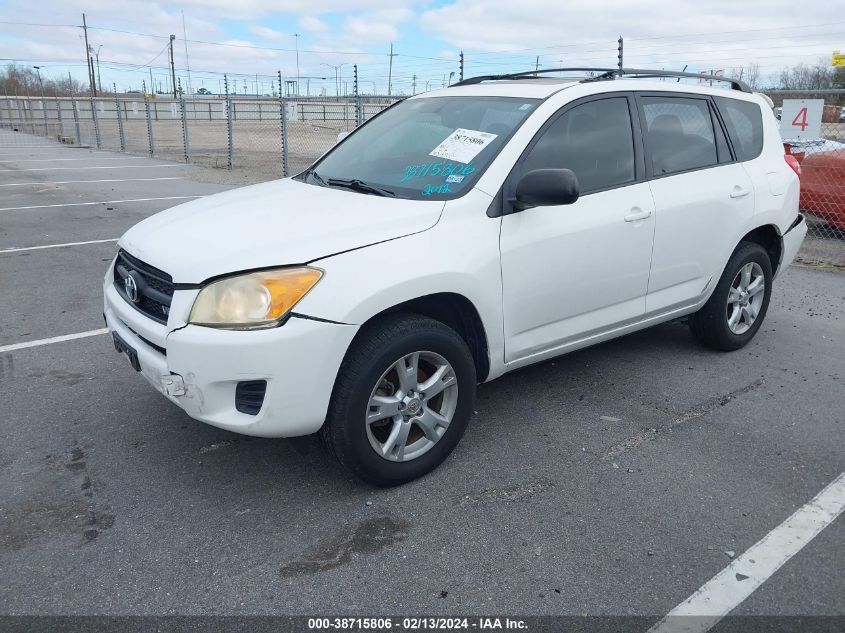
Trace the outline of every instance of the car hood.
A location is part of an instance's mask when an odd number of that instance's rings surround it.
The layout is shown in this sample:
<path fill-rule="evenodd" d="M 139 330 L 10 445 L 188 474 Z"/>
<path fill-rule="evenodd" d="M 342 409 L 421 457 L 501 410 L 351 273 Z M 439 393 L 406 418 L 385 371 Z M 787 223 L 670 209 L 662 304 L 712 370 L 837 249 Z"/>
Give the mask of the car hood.
<path fill-rule="evenodd" d="M 330 255 L 427 230 L 437 223 L 444 205 L 443 201 L 416 201 L 375 196 L 352 191 L 311 185 L 289 179 L 285 179 L 231 190 L 176 206 L 143 220 L 124 234 L 118 245 L 139 259 L 171 275 L 175 283 L 195 284 L 219 275 L 253 269 L 310 262 Z"/>

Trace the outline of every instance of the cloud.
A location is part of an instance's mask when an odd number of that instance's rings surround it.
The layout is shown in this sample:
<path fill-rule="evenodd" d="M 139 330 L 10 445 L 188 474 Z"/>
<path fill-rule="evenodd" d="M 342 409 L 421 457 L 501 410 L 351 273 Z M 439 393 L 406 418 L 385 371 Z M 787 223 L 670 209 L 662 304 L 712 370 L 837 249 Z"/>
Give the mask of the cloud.
<path fill-rule="evenodd" d="M 367 18 L 357 17 L 351 17 L 346 20 L 345 27 L 346 35 L 352 40 L 372 42 L 388 42 L 393 41 L 399 38 L 399 32 L 397 27 L 393 24 L 385 22 L 376 22 Z"/>
<path fill-rule="evenodd" d="M 719 68 L 760 60 L 771 71 L 783 65 L 814 61 L 834 48 L 835 36 L 833 30 L 821 38 L 800 25 L 815 25 L 817 33 L 829 19 L 827 7 L 821 3 L 804 3 L 799 23 L 793 16 L 794 3 L 787 0 L 749 0 L 741 4 L 731 0 L 676 0 L 668 6 L 664 0 L 642 0 L 635 4 L 627 0 L 605 0 L 599 7 L 591 0 L 522 0 L 517 3 L 499 0 L 451 0 L 448 4 L 422 11 L 420 21 L 422 28 L 447 44 L 468 52 L 468 62 L 478 64 L 477 69 L 495 70 L 496 65 L 532 67 L 539 54 L 541 66 L 616 65 L 616 40 L 620 33 L 625 37 L 625 63 L 632 66 L 680 68 L 685 64 L 699 68 Z"/>
<path fill-rule="evenodd" d="M 272 41 L 278 41 L 292 37 L 287 34 L 277 31 L 268 27 L 258 25 L 256 26 L 252 26 L 248 29 L 251 33 L 265 40 Z"/>
<path fill-rule="evenodd" d="M 303 30 L 317 34 L 323 34 L 328 33 L 330 29 L 329 25 L 319 19 L 312 16 L 304 16 L 298 20 L 297 25 Z"/>
<path fill-rule="evenodd" d="M 188 39 L 239 44 L 238 47 L 188 42 L 192 74 L 217 84 L 217 73 L 274 75 L 279 68 L 288 78 L 296 74 L 294 31 L 299 33 L 300 73 L 312 76 L 312 84 L 328 71 L 321 63 L 344 64 L 344 75 L 357 62 L 362 81 L 386 87 L 389 42 L 396 42 L 399 56 L 393 59 L 393 85 L 417 75 L 419 84 L 438 83 L 455 68 L 459 50 L 466 53 L 466 75 L 533 68 L 538 55 L 542 66 L 615 65 L 617 35 L 625 35 L 625 60 L 631 66 L 702 69 L 736 67 L 757 60 L 766 76 L 789 64 L 813 63 L 840 47 L 841 28 L 831 21 L 829 5 L 811 1 L 801 6 L 801 17 L 795 17 L 795 0 L 706 0 L 675 0 L 669 7 L 664 0 L 605 0 L 598 8 L 592 0 L 436 0 L 395 0 L 391 5 L 373 0 L 182 0 Z M 6 2 L 3 20 L 79 25 L 81 11 L 86 10 L 92 46 L 103 46 L 100 58 L 104 83 L 115 81 L 123 88 L 149 78 L 147 63 L 152 62 L 155 81 L 169 76 L 164 48 L 170 33 L 176 34 L 176 70 L 184 79 L 186 66 L 180 6 L 142 0 L 40 0 L 36 2 Z M 0 25 L 0 45 L 27 64 L 40 64 L 46 77 L 65 75 L 69 70 L 80 80 L 87 75 L 79 27 L 45 28 Z M 149 35 L 141 36 L 115 31 L 132 31 Z"/>

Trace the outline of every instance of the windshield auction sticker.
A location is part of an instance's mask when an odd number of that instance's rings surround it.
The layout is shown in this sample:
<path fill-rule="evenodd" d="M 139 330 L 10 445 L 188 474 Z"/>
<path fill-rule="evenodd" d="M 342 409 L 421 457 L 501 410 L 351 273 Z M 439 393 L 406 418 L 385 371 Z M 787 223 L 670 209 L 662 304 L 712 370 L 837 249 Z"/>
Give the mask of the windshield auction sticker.
<path fill-rule="evenodd" d="M 460 128 L 455 131 L 435 148 L 430 155 L 463 163 L 469 163 L 490 143 L 499 135 L 490 133 Z"/>

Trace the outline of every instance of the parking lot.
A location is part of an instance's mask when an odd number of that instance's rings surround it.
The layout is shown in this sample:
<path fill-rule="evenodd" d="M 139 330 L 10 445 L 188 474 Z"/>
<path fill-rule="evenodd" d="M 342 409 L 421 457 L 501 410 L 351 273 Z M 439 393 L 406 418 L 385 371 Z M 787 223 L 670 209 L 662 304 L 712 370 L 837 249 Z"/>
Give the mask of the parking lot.
<path fill-rule="evenodd" d="M 695 345 L 685 325 L 674 322 L 510 374 L 479 389 L 477 412 L 456 452 L 434 473 L 400 488 L 379 491 L 353 480 L 310 439 L 298 443 L 238 436 L 191 420 L 152 389 L 114 349 L 102 327 L 101 281 L 120 234 L 138 221 L 169 207 L 228 187 L 195 180 L 192 165 L 58 145 L 44 138 L 12 142 L 0 131 L 0 464 L 0 611 L 4 614 L 496 614 L 649 616 L 651 624 L 676 607 L 845 472 L 845 273 L 792 266 L 777 279 L 766 323 L 747 348 L 727 355 Z M 755 576 L 753 558 L 742 575 L 759 587 L 731 613 L 735 615 L 845 615 L 845 520 L 840 515 L 771 575 Z"/>

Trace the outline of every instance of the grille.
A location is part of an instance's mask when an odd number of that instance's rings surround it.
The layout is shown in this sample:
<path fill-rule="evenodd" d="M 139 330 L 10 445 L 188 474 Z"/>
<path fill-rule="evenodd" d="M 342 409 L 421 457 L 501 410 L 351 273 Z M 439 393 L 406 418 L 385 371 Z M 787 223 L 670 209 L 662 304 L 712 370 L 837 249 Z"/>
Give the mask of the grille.
<path fill-rule="evenodd" d="M 170 275 L 147 264 L 130 255 L 121 249 L 118 253 L 114 268 L 114 282 L 117 292 L 131 305 L 136 309 L 157 322 L 166 324 L 174 290 L 174 285 Z M 134 302 L 126 292 L 126 280 L 129 275 L 133 278 L 137 292 L 137 298 Z"/>
<path fill-rule="evenodd" d="M 235 404 L 236 410 L 242 413 L 250 415 L 257 415 L 262 407 L 266 391 L 266 381 L 262 380 L 256 381 L 242 381 L 237 384 L 235 396 Z"/>

